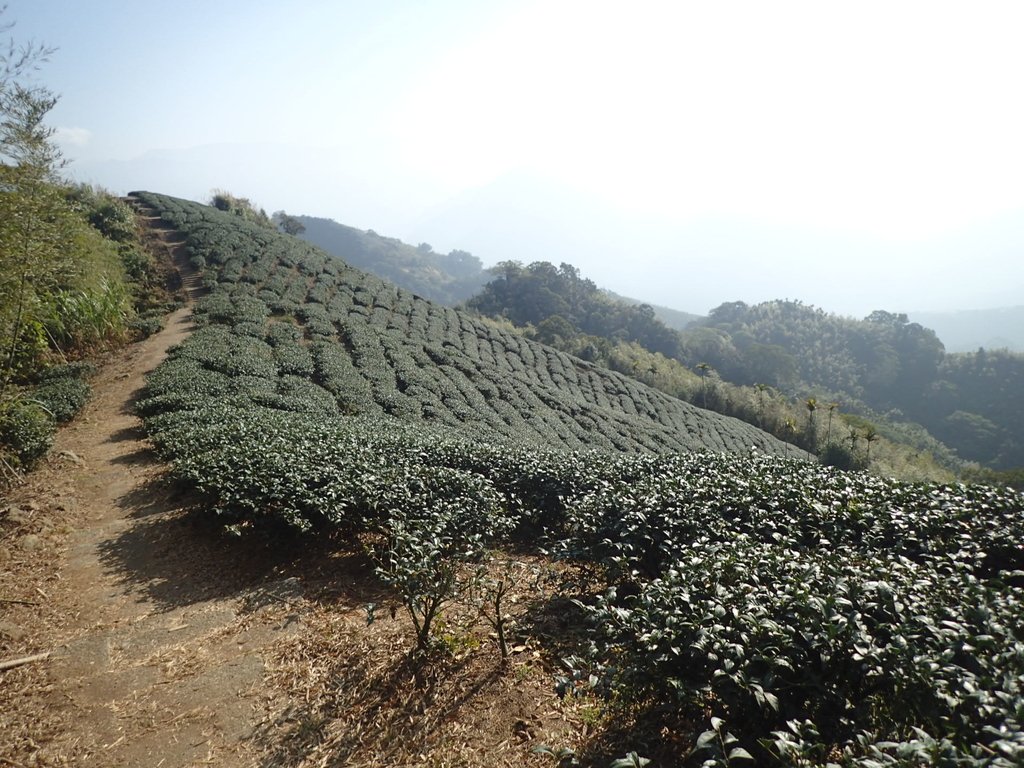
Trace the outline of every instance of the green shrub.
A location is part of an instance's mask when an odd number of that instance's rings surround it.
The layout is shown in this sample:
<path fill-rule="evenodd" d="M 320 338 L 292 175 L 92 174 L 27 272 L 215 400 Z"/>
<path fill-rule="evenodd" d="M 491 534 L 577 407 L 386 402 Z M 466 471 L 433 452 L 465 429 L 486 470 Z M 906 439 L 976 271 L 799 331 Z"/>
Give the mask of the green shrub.
<path fill-rule="evenodd" d="M 140 338 L 146 338 L 160 332 L 164 326 L 164 320 L 162 316 L 143 315 L 135 318 L 129 323 L 129 330 L 136 334 Z"/>
<path fill-rule="evenodd" d="M 41 384 L 67 378 L 85 378 L 92 375 L 96 370 L 95 365 L 87 361 L 77 361 L 49 367 L 43 370 L 37 374 L 36 379 L 37 383 Z"/>
<path fill-rule="evenodd" d="M 130 246 L 122 246 L 118 251 L 127 277 L 136 282 L 143 282 L 149 279 L 150 273 L 153 269 L 153 260 L 147 253 L 136 247 Z"/>
<path fill-rule="evenodd" d="M 821 464 L 843 470 L 849 471 L 866 469 L 866 461 L 849 448 L 843 445 L 835 443 L 830 443 L 819 455 L 819 460 Z"/>
<path fill-rule="evenodd" d="M 53 417 L 59 423 L 64 423 L 71 420 L 81 409 L 88 400 L 91 394 L 91 386 L 81 379 L 72 376 L 52 379 L 38 386 L 31 394 L 32 398 L 43 406 Z"/>
<path fill-rule="evenodd" d="M 18 469 L 27 470 L 35 466 L 51 447 L 55 430 L 55 420 L 39 405 L 26 400 L 14 400 L 0 408 L 0 451 L 7 453 L 10 458 L 9 462 Z"/>

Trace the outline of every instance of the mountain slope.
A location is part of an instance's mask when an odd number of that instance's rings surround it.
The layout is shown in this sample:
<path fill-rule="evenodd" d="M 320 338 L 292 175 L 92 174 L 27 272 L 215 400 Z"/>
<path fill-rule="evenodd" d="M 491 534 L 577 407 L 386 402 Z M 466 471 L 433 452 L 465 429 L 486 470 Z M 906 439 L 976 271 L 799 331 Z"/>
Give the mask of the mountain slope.
<path fill-rule="evenodd" d="M 633 306 L 646 304 L 652 308 L 655 317 L 670 328 L 679 331 L 686 329 L 690 325 L 703 319 L 703 315 L 683 311 L 620 295 L 610 290 L 605 289 L 604 293 L 611 299 Z"/>
<path fill-rule="evenodd" d="M 579 360 L 463 313 L 435 304 L 351 267 L 298 240 L 258 229 L 202 205 L 151 194 L 140 195 L 186 238 L 193 259 L 215 291 L 198 306 L 209 324 L 196 341 L 218 351 L 231 350 L 238 360 L 237 370 L 213 372 L 213 354 L 195 353 L 210 387 L 238 389 L 237 372 L 266 377 L 250 394 L 261 404 L 274 403 L 285 408 L 298 390 L 332 413 L 387 414 L 407 421 L 445 426 L 470 436 L 522 440 L 555 448 L 669 452 L 704 450 L 746 452 L 752 448 L 780 456 L 796 450 L 746 423 L 702 410 L 619 375 Z"/>
<path fill-rule="evenodd" d="M 750 306 L 738 301 L 713 308 L 707 320 L 684 331 L 684 342 L 731 381 L 745 382 L 764 381 L 789 387 L 790 391 L 818 391 L 848 403 L 857 401 L 879 413 L 891 412 L 895 420 L 916 422 L 968 461 L 976 461 L 992 469 L 1007 470 L 1024 465 L 1024 447 L 1018 437 L 1024 432 L 1024 413 L 1018 396 L 1024 376 L 1024 355 L 1003 350 L 948 354 L 934 331 L 910 321 L 907 315 L 878 310 L 862 320 L 835 316 L 800 302 L 776 301 Z"/>
<path fill-rule="evenodd" d="M 1003 348 L 1018 352 L 1024 352 L 1024 306 L 977 310 L 964 310 L 948 312 L 914 312 L 909 314 L 911 320 L 934 330 L 943 343 L 947 352 L 975 352 L 979 347 L 991 350 Z"/>
<path fill-rule="evenodd" d="M 435 254 L 428 244 L 413 247 L 395 238 L 384 237 L 372 231 L 364 231 L 343 225 L 333 220 L 307 216 L 295 216 L 305 228 L 300 237 L 330 253 L 343 259 L 350 265 L 369 272 L 423 297 L 449 305 L 457 304 L 473 295 L 488 279 L 479 259 L 464 251 L 453 251 L 448 254 Z"/>

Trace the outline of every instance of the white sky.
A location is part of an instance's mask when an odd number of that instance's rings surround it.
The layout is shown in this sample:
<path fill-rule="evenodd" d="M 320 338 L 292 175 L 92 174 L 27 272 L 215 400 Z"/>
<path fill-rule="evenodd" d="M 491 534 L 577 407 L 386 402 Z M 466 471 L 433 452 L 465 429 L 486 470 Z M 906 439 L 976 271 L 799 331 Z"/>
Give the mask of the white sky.
<path fill-rule="evenodd" d="M 488 263 L 503 259 L 570 261 L 607 288 L 699 313 L 724 301 L 798 298 L 843 313 L 1024 304 L 1024 97 L 1024 4 L 974 2 L 528 2 L 277 2 L 188 0 L 171 4 L 107 0 L 13 0 L 5 15 L 19 40 L 35 38 L 59 48 L 39 77 L 62 96 L 52 120 L 76 176 L 122 191 L 141 187 L 202 200 L 217 186 L 252 198 L 269 210 L 320 215 L 442 249 L 470 249 Z"/>

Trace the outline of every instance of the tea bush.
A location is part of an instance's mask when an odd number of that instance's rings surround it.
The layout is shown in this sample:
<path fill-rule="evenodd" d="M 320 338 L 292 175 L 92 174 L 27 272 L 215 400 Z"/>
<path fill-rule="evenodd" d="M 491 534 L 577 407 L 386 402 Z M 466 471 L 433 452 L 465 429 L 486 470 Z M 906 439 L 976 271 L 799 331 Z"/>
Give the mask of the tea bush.
<path fill-rule="evenodd" d="M 2 457 L 17 470 L 28 470 L 34 467 L 46 454 L 52 444 L 56 427 L 54 418 L 40 405 L 27 399 L 16 399 L 0 405 L 0 444 L 4 449 Z"/>
<path fill-rule="evenodd" d="M 687 759 L 707 765 L 749 764 L 878 766 L 931 764 L 1007 767 L 1024 763 L 1024 501 L 1018 492 L 984 486 L 911 484 L 810 464 L 802 453 L 730 419 L 711 417 L 634 382 L 384 284 L 302 243 L 192 204 L 148 194 L 141 197 L 185 235 L 213 290 L 198 310 L 205 323 L 150 376 L 139 410 L 159 451 L 233 531 L 261 525 L 309 533 L 357 534 L 370 541 L 379 576 L 394 588 L 412 621 L 417 649 L 427 649 L 431 623 L 487 549 L 511 538 L 589 566 L 604 584 L 578 601 L 587 619 L 575 672 L 615 705 L 656 719 L 668 711 L 663 730 L 691 722 L 693 731 L 672 736 L 695 747 Z"/>
<path fill-rule="evenodd" d="M 91 387 L 87 382 L 75 377 L 53 378 L 41 384 L 32 390 L 31 398 L 43 406 L 58 423 L 64 423 L 70 421 L 78 413 L 88 400 L 91 395 Z"/>

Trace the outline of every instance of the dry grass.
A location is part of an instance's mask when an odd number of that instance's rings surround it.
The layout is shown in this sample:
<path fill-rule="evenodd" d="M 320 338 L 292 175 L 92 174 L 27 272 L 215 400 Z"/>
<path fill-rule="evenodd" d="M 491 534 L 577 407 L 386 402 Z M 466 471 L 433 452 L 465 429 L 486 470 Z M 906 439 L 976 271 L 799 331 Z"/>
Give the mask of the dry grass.
<path fill-rule="evenodd" d="M 65 555 L 68 536 L 80 517 L 74 506 L 62 503 L 60 491 L 66 479 L 60 457 L 50 460 L 28 483 L 14 488 L 0 502 L 0 643 L 0 661 L 56 650 L 64 638 L 59 634 L 67 590 L 58 567 Z M 59 687 L 50 677 L 48 670 L 51 660 L 46 660 L 0 672 L 0 765 L 76 765 L 81 754 L 73 742 L 55 753 L 48 748 L 54 739 L 70 727 L 66 713 L 49 705 L 53 698 L 61 695 Z M 51 490 L 44 494 L 38 493 L 40 485 Z"/>
<path fill-rule="evenodd" d="M 370 624 L 365 607 L 344 594 L 325 597 L 301 612 L 302 628 L 292 640 L 276 647 L 270 659 L 266 714 L 257 739 L 266 753 L 265 765 L 298 767 L 357 765 L 421 766 L 494 766 L 553 765 L 552 757 L 532 753 L 540 745 L 577 748 L 580 734 L 585 734 L 587 712 L 574 700 L 564 701 L 556 695 L 553 683 L 553 662 L 539 638 L 530 636 L 525 615 L 551 597 L 524 586 L 510 601 L 520 625 L 512 631 L 512 654 L 503 662 L 491 629 L 470 604 L 451 605 L 435 631 L 435 650 L 416 675 L 409 655 L 413 645 L 411 625 L 400 606 L 384 601 Z M 365 570 L 362 579 L 373 579 Z"/>
<path fill-rule="evenodd" d="M 112 737 L 100 743 L 76 732 L 75 707 L 53 706 L 62 694 L 42 663 L 8 671 L 0 680 L 0 765 L 104 765 L 133 741 L 154 734 L 198 733 L 208 741 L 207 764 L 300 768 L 318 766 L 555 766 L 556 758 L 532 752 L 541 745 L 574 750 L 583 765 L 605 765 L 628 750 L 618 747 L 632 743 L 629 721 L 586 695 L 560 699 L 553 680 L 561 671 L 559 658 L 572 650 L 574 616 L 557 582 L 581 575 L 524 554 L 515 559 L 553 576 L 545 580 L 522 579 L 505 603 L 513 620 L 509 633 L 510 659 L 501 661 L 493 629 L 468 602 L 451 604 L 436 625 L 436 649 L 421 671 L 422 685 L 417 686 L 409 655 L 413 645 L 412 626 L 402 607 L 376 579 L 359 543 L 336 540 L 297 548 L 279 567 L 287 587 L 281 595 L 269 589 L 234 593 L 240 611 L 232 622 L 197 633 L 168 617 L 162 629 L 168 639 L 150 652 L 111 647 L 111 670 L 160 669 L 157 686 L 140 689 L 110 712 L 124 728 L 124 741 Z M 26 598 L 33 604 L 1 603 L 0 615 L 28 631 L 19 644 L 0 637 L 4 657 L 48 650 L 62 642 L 60 613 L 76 603 L 60 581 L 67 533 L 79 524 L 75 513 L 55 508 L 52 497 L 23 523 L 0 527 L 0 542 L 11 550 L 0 568 L 5 582 L 1 597 Z M 198 676 L 229 647 L 249 634 L 287 624 L 294 630 L 261 650 L 266 677 L 244 695 L 255 711 L 258 724 L 252 736 L 231 743 L 215 731 L 213 714 L 202 700 L 176 707 L 159 696 L 164 687 Z M 212 552 L 198 547 L 208 530 L 176 526 L 197 539 L 183 556 L 202 580 Z M 11 546 L 30 533 L 41 537 L 42 555 Z M 42 474 L 24 498 L 44 499 L 48 477 Z M 367 603 L 377 603 L 374 622 L 368 624 Z M 248 566 L 232 561 L 240 573 Z M 153 616 L 135 614 L 140 622 Z"/>
<path fill-rule="evenodd" d="M 514 556 L 531 572 L 544 571 L 549 579 L 523 578 L 508 597 L 510 658 L 502 661 L 493 629 L 469 602 L 451 604 L 436 625 L 434 652 L 422 668 L 418 686 L 410 658 L 414 633 L 404 609 L 376 579 L 359 543 L 335 541 L 299 550 L 284 565 L 286 592 L 252 590 L 236 598 L 241 609 L 233 621 L 196 634 L 169 617 L 162 630 L 170 640 L 145 653 L 111 647 L 110 669 L 159 668 L 160 681 L 155 688 L 141 689 L 110 713 L 123 725 L 127 741 L 151 734 L 173 734 L 192 727 L 209 739 L 208 764 L 301 768 L 371 765 L 411 766 L 556 766 L 556 758 L 532 751 L 543 745 L 574 750 L 582 765 L 604 765 L 639 744 L 635 721 L 587 694 L 561 699 L 555 692 L 555 676 L 561 673 L 560 658 L 573 650 L 575 615 L 565 595 L 565 582 L 580 584 L 587 576 L 527 555 Z M 0 765 L 86 765 L 128 745 L 113 738 L 99 744 L 75 735 L 74 707 L 53 707 L 60 690 L 49 677 L 44 663 L 9 671 L 0 679 Z M 0 567 L 5 578 L 2 596 L 29 597 L 34 604 L 1 603 L 0 617 L 11 617 L 29 631 L 19 645 L 0 639 L 4 657 L 47 650 L 60 640 L 58 607 L 49 608 L 40 591 L 65 610 L 74 598 L 61 592 L 62 543 L 76 522 L 74 513 L 41 510 L 33 523 L 0 527 L 0 542 L 9 544 L 32 532 L 42 536 L 45 556 L 18 552 Z M 294 631 L 261 650 L 266 677 L 244 695 L 255 709 L 258 725 L 251 737 L 231 744 L 208 727 L 215 717 L 201 700 L 176 708 L 159 698 L 160 687 L 197 676 L 228 647 L 251 633 L 288 624 Z M 653 746 L 659 735 L 647 734 L 639 743 Z M 370 624 L 366 605 L 378 604 Z M 195 567 L 211 553 L 197 551 Z"/>

